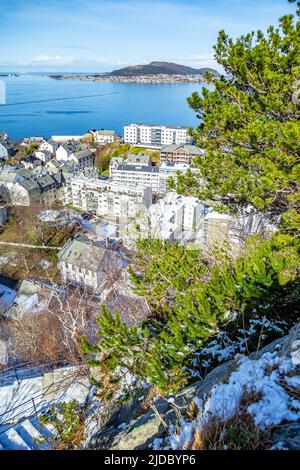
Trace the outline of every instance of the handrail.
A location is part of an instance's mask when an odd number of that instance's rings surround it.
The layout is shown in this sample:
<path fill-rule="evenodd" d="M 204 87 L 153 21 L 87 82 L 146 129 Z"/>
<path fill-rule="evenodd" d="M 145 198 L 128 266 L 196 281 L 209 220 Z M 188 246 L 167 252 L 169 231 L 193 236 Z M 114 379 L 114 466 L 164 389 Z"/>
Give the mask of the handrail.
<path fill-rule="evenodd" d="M 55 388 L 56 392 L 63 391 L 58 401 L 61 400 L 66 391 L 61 388 L 56 388 L 61 383 L 69 381 L 68 389 L 72 385 L 76 382 L 74 377 L 70 380 L 70 376 L 65 377 L 58 381 L 49 385 L 44 392 L 40 393 L 21 403 L 11 408 L 0 415 L 0 425 L 5 426 L 4 422 L 1 423 L 3 417 L 8 414 L 12 413 L 16 410 L 24 407 L 27 403 L 32 402 L 34 407 L 39 406 L 43 403 L 47 403 L 45 399 L 40 400 L 36 406 L 35 401 L 39 398 L 43 398 L 48 396 L 53 392 L 52 388 Z M 12 416 L 10 419 L 14 419 L 18 417 L 18 416 L 22 416 L 22 418 L 11 426 L 0 431 L 0 435 L 6 432 L 10 428 L 15 426 L 21 422 L 35 415 L 35 412 L 27 416 L 23 416 L 28 410 L 33 408 L 28 408 Z"/>
<path fill-rule="evenodd" d="M 0 374 L 4 374 L 9 371 L 18 369 L 25 368 L 24 366 L 29 365 L 34 365 L 35 363 L 35 361 L 29 361 L 13 366 L 11 366 L 5 369 L 0 369 Z M 62 361 L 55 361 L 43 364 L 38 365 L 34 366 L 37 368 L 41 368 L 46 367 L 50 365 L 69 364 L 71 365 L 69 361 L 65 360 L 60 360 Z"/>

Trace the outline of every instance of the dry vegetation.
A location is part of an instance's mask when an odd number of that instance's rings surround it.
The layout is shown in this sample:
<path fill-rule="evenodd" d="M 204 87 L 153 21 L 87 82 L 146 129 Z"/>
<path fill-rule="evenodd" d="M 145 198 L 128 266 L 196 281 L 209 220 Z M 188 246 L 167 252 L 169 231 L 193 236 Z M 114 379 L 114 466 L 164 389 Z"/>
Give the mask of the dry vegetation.
<path fill-rule="evenodd" d="M 83 335 L 92 340 L 92 333 L 95 329 L 95 318 L 99 313 L 99 306 L 91 303 L 91 294 L 81 289 L 75 289 L 69 290 L 67 287 L 59 292 L 51 289 L 43 289 L 39 299 L 41 306 L 40 312 L 33 314 L 27 313 L 14 319 L 0 320 L 0 337 L 5 339 L 6 346 L 9 351 L 9 365 L 15 365 L 28 362 L 32 364 L 39 365 L 62 361 L 67 361 L 73 364 L 83 364 L 83 354 L 81 350 L 81 339 Z"/>
<path fill-rule="evenodd" d="M 233 417 L 225 421 L 221 421 L 217 418 L 213 417 L 204 427 L 196 427 L 193 434 L 191 443 L 190 441 L 183 444 L 182 449 L 187 450 L 222 450 L 226 449 L 231 450 L 261 450 L 268 449 L 271 444 L 271 429 L 265 432 L 261 431 L 256 425 L 252 417 L 247 411 L 248 406 L 261 398 L 261 394 L 257 393 L 245 393 L 242 399 L 239 409 Z M 193 420 L 197 412 L 197 408 L 195 404 L 188 412 Z"/>
<path fill-rule="evenodd" d="M 32 205 L 29 207 L 15 207 L 12 211 L 3 231 L 0 235 L 0 242 L 19 243 L 33 245 L 45 245 L 51 247 L 61 247 L 73 234 L 77 227 L 72 224 L 68 224 L 62 225 L 57 222 L 43 222 L 38 220 L 38 215 L 44 208 L 38 205 Z M 57 274 L 57 256 L 55 250 L 49 250 L 34 248 L 27 248 L 20 246 L 0 245 L 0 256 L 8 261 L 1 264 L 1 273 L 14 279 L 21 280 L 29 276 L 34 279 L 54 279 Z"/>

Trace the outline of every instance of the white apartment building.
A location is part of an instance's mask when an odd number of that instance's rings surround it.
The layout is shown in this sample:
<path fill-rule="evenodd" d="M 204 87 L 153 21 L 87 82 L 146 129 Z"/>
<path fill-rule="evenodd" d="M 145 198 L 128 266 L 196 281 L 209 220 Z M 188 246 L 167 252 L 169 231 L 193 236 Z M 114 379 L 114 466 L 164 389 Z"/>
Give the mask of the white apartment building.
<path fill-rule="evenodd" d="M 106 180 L 94 179 L 82 177 L 74 178 L 70 183 L 72 204 L 76 207 L 89 211 L 101 216 L 134 218 L 139 211 L 143 211 L 152 205 L 152 194 L 151 187 L 145 187 L 138 185 L 129 186 L 119 182 L 109 182 Z"/>
<path fill-rule="evenodd" d="M 171 191 L 155 204 L 151 206 L 148 212 L 150 217 L 152 234 L 162 239 L 173 240 L 180 237 L 182 233 L 186 231 L 190 232 L 195 230 L 204 216 L 205 207 L 203 203 L 196 198 L 191 196 L 183 196 Z"/>
<path fill-rule="evenodd" d="M 191 143 L 192 139 L 188 134 L 186 127 L 176 126 L 172 127 L 163 125 L 139 124 L 132 123 L 128 125 L 124 126 L 124 142 L 135 145 L 146 145 L 160 148 L 165 145 L 178 144 L 186 144 Z"/>
<path fill-rule="evenodd" d="M 119 158 L 111 159 L 110 170 L 110 176 L 113 181 L 117 181 L 123 183 L 123 184 L 134 185 L 138 184 L 146 187 L 151 186 L 153 194 L 162 195 L 166 193 L 168 180 L 171 176 L 176 179 L 178 172 L 185 174 L 189 169 L 193 172 L 197 172 L 197 169 L 193 168 L 189 165 L 181 164 L 177 164 L 163 163 L 159 166 L 155 166 L 138 163 L 140 164 L 131 163 L 128 161 L 123 161 Z"/>
<path fill-rule="evenodd" d="M 116 164 L 115 160 L 110 166 L 110 175 L 112 178 L 113 182 L 118 182 L 133 187 L 137 185 L 140 185 L 144 187 L 151 187 L 153 193 L 158 195 L 159 191 L 160 183 L 159 167 L 149 165 L 131 164 L 125 163 Z"/>
<path fill-rule="evenodd" d="M 220 246 L 227 241 L 232 248 L 241 246 L 246 238 L 252 235 L 260 233 L 268 236 L 276 230 L 276 226 L 271 224 L 265 216 L 264 214 L 253 214 L 241 216 L 234 216 L 218 212 L 212 208 L 208 208 L 200 226 L 196 238 L 199 244 L 212 247 L 216 245 Z"/>
<path fill-rule="evenodd" d="M 204 217 L 206 208 L 203 203 L 196 198 L 191 196 L 181 196 L 174 192 L 170 192 L 150 207 L 148 211 L 129 224 L 124 237 L 125 243 L 128 247 L 137 237 L 157 238 L 172 242 L 176 240 L 180 242 L 186 241 L 194 234 Z"/>

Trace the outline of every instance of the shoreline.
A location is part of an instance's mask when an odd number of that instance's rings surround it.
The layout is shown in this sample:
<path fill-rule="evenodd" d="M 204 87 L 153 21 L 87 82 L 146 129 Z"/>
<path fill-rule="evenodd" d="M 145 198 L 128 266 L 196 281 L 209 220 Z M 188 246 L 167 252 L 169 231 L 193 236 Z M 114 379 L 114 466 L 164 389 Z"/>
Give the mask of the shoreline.
<path fill-rule="evenodd" d="M 122 76 L 115 76 L 109 75 L 105 76 L 89 75 L 48 75 L 48 77 L 54 80 L 72 80 L 94 82 L 126 83 L 151 84 L 159 84 L 168 83 L 172 84 L 185 83 L 205 83 L 206 81 L 202 75 L 198 76 L 198 75 L 155 75 L 143 75 L 130 77 Z"/>

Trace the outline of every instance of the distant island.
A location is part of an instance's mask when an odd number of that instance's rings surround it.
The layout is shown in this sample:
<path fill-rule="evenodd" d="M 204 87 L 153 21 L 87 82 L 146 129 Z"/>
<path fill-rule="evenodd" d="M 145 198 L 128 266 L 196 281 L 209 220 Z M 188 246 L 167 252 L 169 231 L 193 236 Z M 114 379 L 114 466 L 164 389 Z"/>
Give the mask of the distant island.
<path fill-rule="evenodd" d="M 113 82 L 153 83 L 171 83 L 190 82 L 197 83 L 205 81 L 205 75 L 208 71 L 218 78 L 219 74 L 216 70 L 207 67 L 197 69 L 187 66 L 174 63 L 157 61 L 144 65 L 136 65 L 123 68 L 100 74 L 67 74 L 69 75 L 60 74 L 50 75 L 50 78 L 58 80 L 74 80 L 90 81 Z"/>
<path fill-rule="evenodd" d="M 18 77 L 19 75 L 20 74 L 14 73 L 0 73 L 0 77 Z"/>

